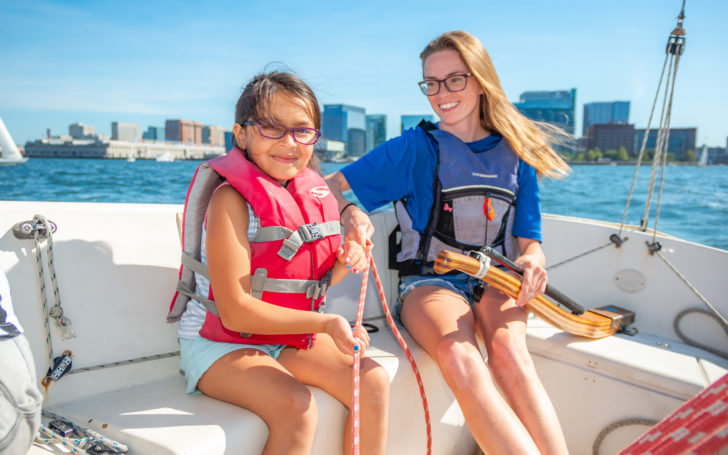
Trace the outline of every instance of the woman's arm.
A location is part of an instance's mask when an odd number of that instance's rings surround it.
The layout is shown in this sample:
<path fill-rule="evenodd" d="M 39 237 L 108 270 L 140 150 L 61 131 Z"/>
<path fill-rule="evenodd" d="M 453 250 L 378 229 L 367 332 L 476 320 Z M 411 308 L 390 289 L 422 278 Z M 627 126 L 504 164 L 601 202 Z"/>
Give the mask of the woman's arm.
<path fill-rule="evenodd" d="M 345 319 L 339 315 L 295 310 L 267 303 L 250 295 L 251 280 L 250 273 L 251 250 L 247 235 L 249 222 L 247 202 L 235 189 L 229 186 L 224 186 L 215 192 L 208 209 L 207 226 L 207 252 L 208 268 L 217 308 L 223 325 L 231 331 L 267 334 L 311 333 L 327 333 L 333 337 L 343 352 L 352 352 L 356 342 L 351 334 L 351 330 Z"/>
<path fill-rule="evenodd" d="M 521 254 L 515 262 L 524 269 L 522 285 L 516 302 L 519 306 L 523 306 L 531 299 L 543 293 L 545 290 L 548 280 L 545 268 L 545 257 L 539 241 L 531 239 L 518 237 L 518 243 Z"/>
<path fill-rule="evenodd" d="M 341 211 L 341 223 L 344 227 L 345 233 L 345 240 L 353 240 L 363 248 L 367 248 L 367 241 L 370 240 L 374 232 L 374 228 L 369 217 L 358 206 L 352 205 L 346 206 L 351 203 L 342 194 L 350 188 L 349 184 L 342 172 L 338 171 L 333 174 L 328 175 L 325 179 L 334 196 L 339 204 L 339 209 Z"/>

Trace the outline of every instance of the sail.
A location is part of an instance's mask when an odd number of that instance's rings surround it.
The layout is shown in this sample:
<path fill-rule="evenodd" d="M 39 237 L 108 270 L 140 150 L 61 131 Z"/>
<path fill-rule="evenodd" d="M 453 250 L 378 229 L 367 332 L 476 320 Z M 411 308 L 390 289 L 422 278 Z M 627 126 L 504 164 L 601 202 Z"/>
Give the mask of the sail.
<path fill-rule="evenodd" d="M 1 118 L 0 119 L 0 164 L 17 163 L 23 163 L 28 160 L 21 155 L 10 134 Z"/>

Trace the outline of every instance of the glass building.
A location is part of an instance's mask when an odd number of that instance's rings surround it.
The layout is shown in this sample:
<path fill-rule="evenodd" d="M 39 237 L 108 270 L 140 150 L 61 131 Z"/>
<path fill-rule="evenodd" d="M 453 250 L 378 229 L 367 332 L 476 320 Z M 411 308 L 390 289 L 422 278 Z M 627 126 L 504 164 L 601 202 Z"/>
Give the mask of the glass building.
<path fill-rule="evenodd" d="M 434 122 L 434 117 L 431 115 L 401 115 L 401 129 L 400 134 L 404 132 L 405 130 L 416 127 L 423 119 L 430 122 Z"/>
<path fill-rule="evenodd" d="M 338 141 L 343 141 L 346 145 L 346 154 L 350 157 L 358 157 L 363 155 L 366 150 L 366 116 L 364 108 L 347 105 L 339 104 L 337 105 L 324 105 L 324 109 L 322 123 L 322 133 L 325 138 Z"/>
<path fill-rule="evenodd" d="M 608 124 L 612 123 L 621 124 L 627 124 L 629 120 L 630 101 L 614 101 L 612 102 L 596 102 L 584 104 L 582 135 L 586 135 L 587 130 L 589 126 L 597 124 Z"/>
<path fill-rule="evenodd" d="M 696 144 L 697 128 L 671 128 L 669 131 L 667 153 L 672 153 L 677 160 L 685 160 L 687 151 L 691 150 L 696 153 Z M 634 146 L 635 153 L 638 153 L 642 145 L 645 129 L 635 129 Z M 652 129 L 649 133 L 645 149 L 648 150 L 655 150 L 657 141 L 657 130 Z"/>
<path fill-rule="evenodd" d="M 386 115 L 382 114 L 372 114 L 366 116 L 366 150 L 369 151 L 386 141 Z"/>
<path fill-rule="evenodd" d="M 143 133 L 142 138 L 148 140 L 152 140 L 165 141 L 165 127 L 148 126 L 147 130 Z"/>
<path fill-rule="evenodd" d="M 514 104 L 525 116 L 532 120 L 546 122 L 562 128 L 572 136 L 575 132 L 575 120 L 576 88 L 569 89 L 571 90 L 551 91 L 531 91 L 525 92 L 520 95 L 520 101 Z"/>

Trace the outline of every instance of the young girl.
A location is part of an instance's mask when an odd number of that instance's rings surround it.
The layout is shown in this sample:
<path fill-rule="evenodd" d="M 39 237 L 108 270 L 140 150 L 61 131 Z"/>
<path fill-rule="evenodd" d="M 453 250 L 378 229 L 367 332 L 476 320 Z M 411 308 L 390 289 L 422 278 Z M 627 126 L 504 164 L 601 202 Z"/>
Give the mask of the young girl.
<path fill-rule="evenodd" d="M 555 410 L 538 376 L 526 344 L 526 302 L 544 291 L 547 279 L 541 242 L 541 217 L 537 175 L 560 175 L 569 169 L 550 145 L 560 134 L 557 128 L 535 124 L 517 111 L 504 94 L 492 62 L 481 42 L 466 32 L 452 31 L 435 38 L 421 53 L 423 80 L 418 84 L 440 120 L 437 125 L 423 123 L 372 150 L 368 154 L 329 177 L 328 183 L 340 203 L 346 236 L 363 244 L 374 230 L 367 215 L 344 199 L 341 191 L 351 188 L 365 208 L 372 210 L 391 201 L 395 203 L 395 210 L 402 233 L 401 250 L 397 256 L 400 278 L 399 313 L 402 322 L 417 343 L 425 349 L 436 362 L 459 403 L 473 436 L 484 452 L 491 454 L 566 454 L 567 447 Z M 475 251 L 484 245 L 493 246 L 524 268 L 523 284 L 518 299 L 512 299 L 464 273 L 436 275 L 431 264 L 441 250 Z M 482 336 L 488 356 L 485 363 L 479 350 L 476 333 Z"/>
<path fill-rule="evenodd" d="M 211 397 L 246 408 L 262 418 L 270 430 L 263 454 L 308 454 L 311 450 L 318 419 L 316 404 L 307 385 L 317 386 L 351 409 L 352 356 L 356 350 L 366 350 L 370 339 L 363 327 L 352 328 L 341 315 L 323 313 L 325 288 L 342 280 L 349 271 L 358 272 L 366 266 L 366 254 L 360 245 L 350 240 L 341 244 L 338 205 L 322 178 L 312 168 L 314 146 L 320 135 L 321 116 L 317 100 L 311 89 L 297 77 L 287 73 L 274 72 L 258 75 L 246 86 L 237 103 L 233 132 L 236 146 L 226 155 L 202 164 L 189 190 L 185 210 L 185 231 L 189 230 L 189 218 L 206 212 L 200 235 L 201 262 L 209 269 L 209 283 L 202 273 L 196 274 L 196 290 L 180 320 L 181 365 L 188 383 L 188 394 L 199 391 Z M 363 356 L 361 366 L 361 452 L 369 454 L 385 453 L 388 413 L 389 379 L 385 370 L 374 361 Z M 348 417 L 342 451 L 351 452 L 351 421 Z M 207 175 L 205 184 L 195 182 Z"/>

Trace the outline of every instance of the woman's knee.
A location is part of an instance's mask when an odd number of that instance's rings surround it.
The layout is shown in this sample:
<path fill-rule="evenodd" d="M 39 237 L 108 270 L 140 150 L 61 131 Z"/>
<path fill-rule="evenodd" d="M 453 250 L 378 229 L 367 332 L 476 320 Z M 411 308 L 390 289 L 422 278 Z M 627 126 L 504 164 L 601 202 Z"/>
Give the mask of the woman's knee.
<path fill-rule="evenodd" d="M 474 375 L 470 374 L 477 368 L 485 368 L 484 361 L 477 347 L 470 343 L 459 340 L 454 340 L 446 336 L 441 339 L 437 344 L 436 360 L 441 371 L 448 384 L 452 387 L 456 387 L 459 385 L 468 386 L 468 379 Z"/>
<path fill-rule="evenodd" d="M 533 362 L 527 348 L 525 337 L 506 329 L 502 329 L 493 334 L 486 340 L 486 349 L 488 353 L 488 362 L 491 367 L 500 371 L 529 368 L 533 366 Z"/>

